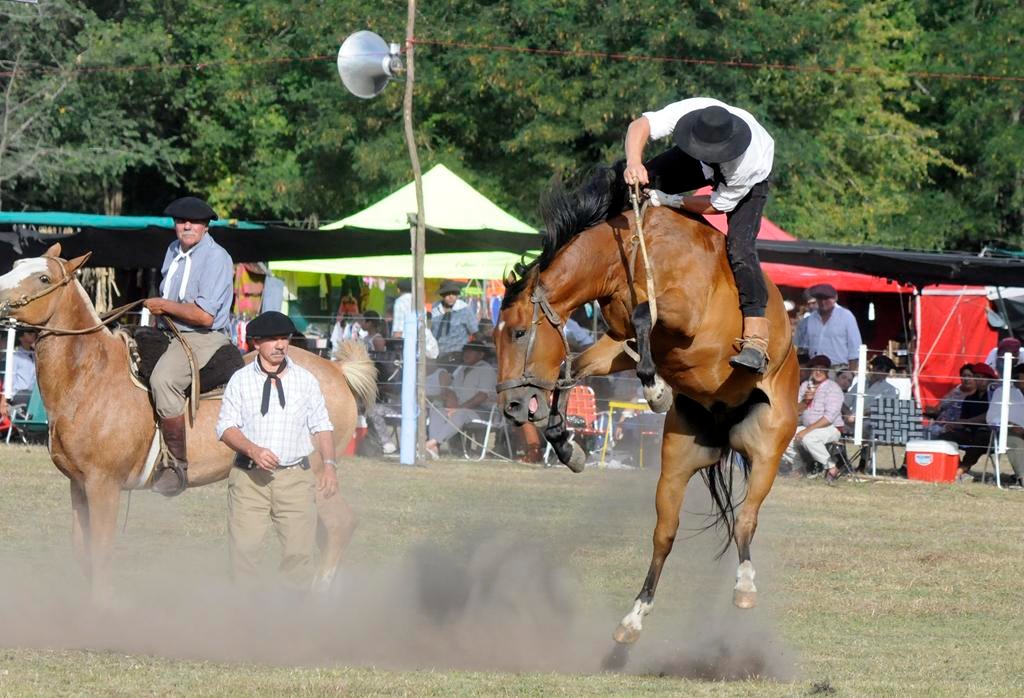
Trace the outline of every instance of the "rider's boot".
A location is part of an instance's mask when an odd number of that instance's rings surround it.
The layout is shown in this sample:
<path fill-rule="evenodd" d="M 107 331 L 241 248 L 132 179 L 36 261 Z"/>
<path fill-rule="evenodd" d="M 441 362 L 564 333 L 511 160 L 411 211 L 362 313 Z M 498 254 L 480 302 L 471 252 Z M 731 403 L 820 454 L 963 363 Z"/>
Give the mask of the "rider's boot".
<path fill-rule="evenodd" d="M 161 465 L 156 474 L 152 487 L 153 491 L 168 497 L 178 495 L 188 487 L 185 418 L 185 414 L 174 417 L 160 419 L 160 427 L 166 448 L 167 458 Z"/>
<path fill-rule="evenodd" d="M 746 369 L 762 375 L 767 369 L 768 359 L 769 323 L 766 317 L 757 317 L 749 316 L 743 318 L 743 334 L 740 346 L 740 352 L 729 360 L 733 367 Z"/>

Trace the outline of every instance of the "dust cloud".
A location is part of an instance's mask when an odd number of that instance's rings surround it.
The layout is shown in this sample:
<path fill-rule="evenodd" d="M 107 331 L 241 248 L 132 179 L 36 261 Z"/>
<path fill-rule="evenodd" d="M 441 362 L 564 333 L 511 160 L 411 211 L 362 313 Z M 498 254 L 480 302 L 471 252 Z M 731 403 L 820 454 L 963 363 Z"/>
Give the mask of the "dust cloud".
<path fill-rule="evenodd" d="M 563 548 L 492 531 L 479 531 L 443 548 L 426 543 L 411 547 L 390 564 L 344 566 L 330 594 L 302 598 L 276 593 L 243 593 L 223 575 L 223 550 L 193 549 L 117 559 L 117 589 L 112 606 L 99 610 L 89 607 L 86 582 L 59 550 L 27 557 L 4 553 L 0 566 L 0 647 L 104 650 L 187 659 L 242 661 L 299 666 L 353 664 L 395 669 L 448 669 L 580 673 L 610 671 L 716 680 L 755 678 L 792 679 L 794 663 L 765 610 L 739 611 L 730 605 L 735 556 L 713 560 L 720 539 L 713 531 L 691 538 L 682 530 L 640 641 L 628 649 L 615 646 L 610 634 L 631 603 L 646 572 L 650 529 L 635 536 L 643 561 L 625 588 L 599 591 L 602 598 L 621 597 L 620 608 L 600 607 L 568 564 L 573 542 L 563 539 Z M 620 508 L 598 505 L 601 497 L 578 504 L 594 519 L 581 521 L 578 536 L 598 535 L 626 524 L 622 520 L 628 507 L 651 507 L 653 481 L 645 475 L 624 486 L 621 478 L 601 496 L 615 496 Z M 688 499 L 686 508 L 702 511 L 699 495 Z"/>

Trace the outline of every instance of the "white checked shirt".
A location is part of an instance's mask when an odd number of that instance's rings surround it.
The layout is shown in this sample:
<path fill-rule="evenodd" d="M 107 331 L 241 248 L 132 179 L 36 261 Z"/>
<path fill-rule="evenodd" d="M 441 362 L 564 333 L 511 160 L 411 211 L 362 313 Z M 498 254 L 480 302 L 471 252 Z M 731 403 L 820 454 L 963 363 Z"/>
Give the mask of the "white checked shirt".
<path fill-rule="evenodd" d="M 282 466 L 294 465 L 314 451 L 311 435 L 323 431 L 333 431 L 322 391 L 316 378 L 308 371 L 290 360 L 280 380 L 285 394 L 285 407 L 281 408 L 276 385 L 272 385 L 267 415 L 261 415 L 261 405 L 267 375 L 260 367 L 257 359 L 232 375 L 226 387 L 216 428 L 218 439 L 222 438 L 225 431 L 232 427 L 240 429 L 244 436 L 257 445 L 271 450 L 278 458 Z"/>

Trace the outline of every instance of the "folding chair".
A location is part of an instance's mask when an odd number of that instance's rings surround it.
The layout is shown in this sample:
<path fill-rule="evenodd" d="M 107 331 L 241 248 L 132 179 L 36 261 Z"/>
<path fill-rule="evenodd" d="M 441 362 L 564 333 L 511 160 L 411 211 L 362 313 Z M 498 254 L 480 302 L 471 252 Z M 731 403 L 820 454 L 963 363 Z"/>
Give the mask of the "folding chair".
<path fill-rule="evenodd" d="M 993 469 L 993 478 L 996 485 L 999 489 L 1002 489 L 999 459 L 999 455 L 996 451 L 998 436 L 996 431 L 993 428 L 990 432 L 989 439 L 985 454 L 981 457 L 985 462 L 982 472 L 981 482 L 985 484 L 989 466 L 990 464 Z"/>
<path fill-rule="evenodd" d="M 9 443 L 12 435 L 16 430 L 23 443 L 28 443 L 28 437 L 48 433 L 48 419 L 38 386 L 34 385 L 28 404 L 24 406 L 10 406 L 11 424 L 7 431 L 6 442 Z"/>
<path fill-rule="evenodd" d="M 481 413 L 462 426 L 463 431 L 467 433 L 463 435 L 462 440 L 463 454 L 465 458 L 479 461 L 484 459 L 487 453 L 491 434 L 495 433 L 495 452 L 498 446 L 498 438 L 503 435 L 507 454 L 512 457 L 511 439 L 506 421 L 496 403 L 485 416 Z M 481 448 L 478 455 L 472 454 L 473 448 L 469 441 L 475 442 Z M 471 434 L 483 432 L 478 442 Z"/>
<path fill-rule="evenodd" d="M 872 475 L 877 475 L 877 445 L 889 445 L 891 450 L 894 470 L 898 470 L 896 455 L 896 445 L 905 446 L 908 440 L 924 439 L 923 415 L 916 401 L 893 398 L 880 398 L 876 402 L 871 413 L 867 419 L 871 427 L 871 433 L 864 445 L 869 450 Z"/>

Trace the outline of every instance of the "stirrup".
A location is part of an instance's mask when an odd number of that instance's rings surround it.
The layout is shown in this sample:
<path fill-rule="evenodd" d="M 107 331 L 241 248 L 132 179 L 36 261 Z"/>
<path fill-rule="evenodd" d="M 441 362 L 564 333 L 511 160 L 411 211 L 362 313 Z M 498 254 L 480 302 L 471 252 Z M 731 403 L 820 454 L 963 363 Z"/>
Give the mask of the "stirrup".
<path fill-rule="evenodd" d="M 166 497 L 173 497 L 178 495 L 185 491 L 188 487 L 187 465 L 183 468 L 181 463 L 172 457 L 169 461 L 161 464 L 157 469 L 152 488 L 153 491 Z M 157 484 L 161 479 L 161 475 L 168 470 L 172 471 L 177 478 L 177 484 L 174 489 L 170 490 L 157 489 Z"/>
<path fill-rule="evenodd" d="M 745 343 L 740 352 L 729 360 L 730 365 L 736 368 L 743 368 L 754 372 L 760 375 L 765 373 L 768 363 L 768 357 L 766 352 L 749 343 Z"/>

